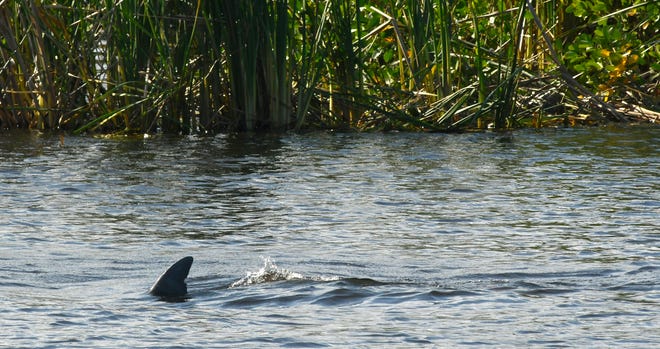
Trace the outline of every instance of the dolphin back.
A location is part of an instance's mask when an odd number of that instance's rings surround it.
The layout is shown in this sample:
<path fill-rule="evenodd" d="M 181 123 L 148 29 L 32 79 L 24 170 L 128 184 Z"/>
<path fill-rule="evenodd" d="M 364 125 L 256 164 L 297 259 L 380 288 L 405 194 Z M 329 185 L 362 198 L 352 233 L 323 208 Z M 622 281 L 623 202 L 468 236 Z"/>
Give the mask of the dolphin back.
<path fill-rule="evenodd" d="M 171 298 L 184 297 L 187 293 L 187 286 L 185 282 L 193 262 L 193 257 L 188 256 L 181 259 L 168 268 L 157 280 L 148 292 L 152 295 L 164 298 Z"/>

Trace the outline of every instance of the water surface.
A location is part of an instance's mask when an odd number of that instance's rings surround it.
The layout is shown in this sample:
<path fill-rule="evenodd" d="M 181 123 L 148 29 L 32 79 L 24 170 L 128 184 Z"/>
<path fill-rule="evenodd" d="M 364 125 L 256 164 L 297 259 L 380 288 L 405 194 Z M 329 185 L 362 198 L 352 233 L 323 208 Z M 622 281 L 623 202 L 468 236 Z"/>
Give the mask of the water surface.
<path fill-rule="evenodd" d="M 660 346 L 660 232 L 659 129 L 642 127 L 521 131 L 510 134 L 348 134 L 320 133 L 271 136 L 158 137 L 143 139 L 63 138 L 35 133 L 0 133 L 0 347 L 15 348 L 279 347 L 298 348 L 337 347 L 594 347 L 647 348 Z M 159 274 L 175 261 L 188 254 L 196 257 L 188 281 L 190 298 L 180 303 L 161 302 L 145 293 Z"/>

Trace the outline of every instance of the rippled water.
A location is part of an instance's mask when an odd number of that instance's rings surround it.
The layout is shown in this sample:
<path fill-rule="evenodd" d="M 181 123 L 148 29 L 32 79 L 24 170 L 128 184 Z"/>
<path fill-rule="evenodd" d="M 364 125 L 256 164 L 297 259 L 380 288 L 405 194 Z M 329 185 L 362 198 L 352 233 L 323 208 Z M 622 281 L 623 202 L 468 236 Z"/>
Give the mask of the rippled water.
<path fill-rule="evenodd" d="M 31 133 L 0 133 L 0 348 L 273 347 L 583 347 L 650 348 L 660 346 L 660 233 L 659 128 L 641 128 L 521 131 L 510 134 L 314 134 L 274 136 L 234 136 L 132 139 L 65 138 L 62 147 L 59 138 Z M 173 262 L 188 254 L 196 257 L 188 281 L 189 300 L 178 303 L 162 302 L 145 293 L 158 275 Z"/>

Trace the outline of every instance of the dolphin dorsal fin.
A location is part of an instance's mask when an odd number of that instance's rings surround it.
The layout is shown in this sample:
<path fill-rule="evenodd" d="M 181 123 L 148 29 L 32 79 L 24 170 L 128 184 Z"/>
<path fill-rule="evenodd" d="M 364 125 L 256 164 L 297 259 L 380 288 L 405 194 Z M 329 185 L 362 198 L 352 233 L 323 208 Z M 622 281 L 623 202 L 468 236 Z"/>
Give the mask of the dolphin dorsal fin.
<path fill-rule="evenodd" d="M 187 293 L 187 286 L 185 282 L 193 262 L 193 257 L 188 256 L 181 259 L 168 268 L 156 281 L 149 291 L 149 294 L 163 298 L 177 298 L 184 297 Z"/>

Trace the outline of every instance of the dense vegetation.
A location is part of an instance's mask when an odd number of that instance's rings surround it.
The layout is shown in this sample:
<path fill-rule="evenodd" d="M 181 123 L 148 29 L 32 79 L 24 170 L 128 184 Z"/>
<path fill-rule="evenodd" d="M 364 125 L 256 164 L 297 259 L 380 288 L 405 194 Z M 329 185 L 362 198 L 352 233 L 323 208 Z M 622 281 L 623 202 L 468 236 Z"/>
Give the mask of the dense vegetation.
<path fill-rule="evenodd" d="M 659 109 L 660 40 L 659 36 L 660 6 L 655 0 L 511 0 L 479 1 L 383 0 L 374 1 L 244 0 L 203 1 L 93 0 L 0 0 L 0 128 L 64 129 L 74 132 L 140 132 L 191 133 L 318 128 L 369 130 L 403 129 L 452 131 L 468 128 L 538 126 L 551 124 L 596 123 L 606 120 L 653 119 Z"/>

